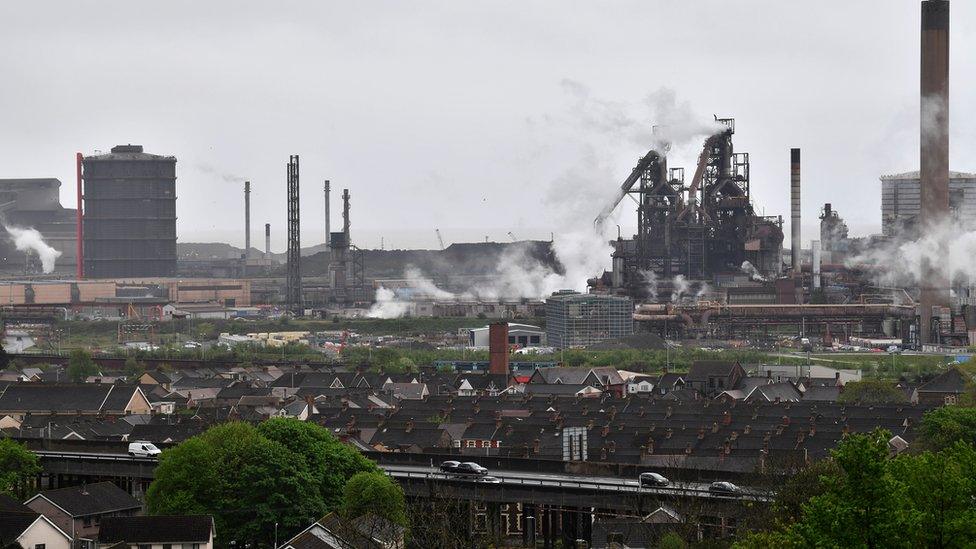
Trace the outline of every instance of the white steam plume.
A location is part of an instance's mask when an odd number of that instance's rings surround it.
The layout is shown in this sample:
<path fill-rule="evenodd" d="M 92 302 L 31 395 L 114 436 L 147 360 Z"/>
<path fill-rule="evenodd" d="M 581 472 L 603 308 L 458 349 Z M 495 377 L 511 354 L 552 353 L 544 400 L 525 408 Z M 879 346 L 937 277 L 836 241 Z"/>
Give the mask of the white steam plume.
<path fill-rule="evenodd" d="M 645 282 L 645 287 L 648 295 L 647 299 L 653 302 L 657 302 L 658 287 L 657 276 L 655 272 L 651 270 L 647 270 L 639 272 L 643 278 Z"/>
<path fill-rule="evenodd" d="M 17 250 L 25 252 L 31 251 L 37 254 L 42 264 L 43 273 L 49 273 L 53 272 L 57 258 L 63 254 L 46 243 L 45 244 L 43 237 L 40 232 L 32 228 L 19 228 L 4 225 L 4 228 L 11 237 Z"/>
<path fill-rule="evenodd" d="M 194 165 L 198 170 L 205 174 L 212 175 L 228 183 L 241 183 L 245 181 L 245 178 L 240 176 L 228 173 L 222 172 L 213 166 L 202 162 L 199 162 Z"/>
<path fill-rule="evenodd" d="M 704 300 L 705 298 L 711 290 L 711 288 L 708 284 L 703 282 L 700 287 L 695 297 L 696 302 Z"/>
<path fill-rule="evenodd" d="M 923 280 L 923 264 L 927 261 L 932 269 L 955 285 L 964 285 L 973 281 L 976 270 L 976 227 L 960 227 L 957 221 L 948 219 L 925 228 L 918 238 L 898 237 L 890 241 L 874 245 L 861 253 L 846 260 L 845 265 L 851 268 L 864 268 L 870 270 L 875 283 L 884 286 L 913 286 Z"/>
<path fill-rule="evenodd" d="M 751 280 L 765 282 L 767 279 L 761 275 L 757 268 L 748 261 L 744 261 L 740 267 L 742 271 L 750 276 Z"/>
<path fill-rule="evenodd" d="M 376 301 L 367 313 L 368 318 L 390 319 L 401 317 L 408 312 L 410 307 L 409 303 L 399 300 L 393 291 L 384 287 L 381 287 L 376 290 Z"/>
<path fill-rule="evenodd" d="M 690 289 L 690 285 L 684 275 L 680 275 L 675 276 L 672 282 L 672 290 L 671 301 L 675 303 L 679 302 L 684 294 L 688 293 Z"/>

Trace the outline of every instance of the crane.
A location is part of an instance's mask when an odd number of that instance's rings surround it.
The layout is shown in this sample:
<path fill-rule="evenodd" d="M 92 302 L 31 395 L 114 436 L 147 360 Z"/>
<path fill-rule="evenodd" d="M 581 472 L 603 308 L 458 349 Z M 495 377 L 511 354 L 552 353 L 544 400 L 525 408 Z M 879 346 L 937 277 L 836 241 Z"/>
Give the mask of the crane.
<path fill-rule="evenodd" d="M 439 228 L 435 228 L 435 232 L 440 246 L 441 251 L 442 250 L 446 249 L 445 248 L 444 242 L 440 231 Z"/>

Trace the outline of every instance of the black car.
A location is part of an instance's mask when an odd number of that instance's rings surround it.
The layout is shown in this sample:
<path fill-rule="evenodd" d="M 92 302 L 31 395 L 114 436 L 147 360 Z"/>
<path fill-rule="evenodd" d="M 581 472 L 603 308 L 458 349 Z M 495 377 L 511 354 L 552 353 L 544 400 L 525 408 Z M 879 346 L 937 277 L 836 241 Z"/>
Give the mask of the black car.
<path fill-rule="evenodd" d="M 488 470 L 474 462 L 463 462 L 458 465 L 454 472 L 461 474 L 482 476 L 487 475 Z"/>
<path fill-rule="evenodd" d="M 666 477 L 657 473 L 649 472 L 639 474 L 639 483 L 641 487 L 664 487 L 669 486 L 670 482 Z"/>
<path fill-rule="evenodd" d="M 708 489 L 709 493 L 719 496 L 737 497 L 742 495 L 740 488 L 731 482 L 722 481 L 718 481 L 710 484 Z"/>
<path fill-rule="evenodd" d="M 439 467 L 442 472 L 448 473 L 452 473 L 457 472 L 457 469 L 461 462 L 451 460 L 449 461 L 445 461 L 441 463 Z"/>

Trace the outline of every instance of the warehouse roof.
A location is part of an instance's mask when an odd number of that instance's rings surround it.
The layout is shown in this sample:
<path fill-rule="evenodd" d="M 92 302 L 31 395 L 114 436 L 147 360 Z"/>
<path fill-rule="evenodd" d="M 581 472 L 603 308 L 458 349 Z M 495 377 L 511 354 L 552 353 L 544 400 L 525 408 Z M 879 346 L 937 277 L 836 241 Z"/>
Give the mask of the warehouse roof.
<path fill-rule="evenodd" d="M 880 177 L 881 181 L 900 180 L 916 180 L 920 178 L 920 171 L 914 171 L 906 172 L 898 174 L 887 174 Z M 976 179 L 976 173 L 949 171 L 949 179 Z"/>

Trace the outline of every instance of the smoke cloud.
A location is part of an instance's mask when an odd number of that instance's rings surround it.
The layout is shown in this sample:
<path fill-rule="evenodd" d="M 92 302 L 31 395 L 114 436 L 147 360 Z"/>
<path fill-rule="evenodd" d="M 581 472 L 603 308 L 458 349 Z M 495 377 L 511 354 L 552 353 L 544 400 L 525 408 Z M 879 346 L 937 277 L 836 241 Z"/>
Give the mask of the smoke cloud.
<path fill-rule="evenodd" d="M 927 261 L 932 269 L 955 285 L 965 285 L 971 282 L 976 271 L 976 227 L 960 227 L 956 220 L 947 219 L 930 225 L 916 239 L 904 234 L 887 242 L 877 243 L 845 261 L 846 267 L 868 269 L 875 283 L 884 286 L 910 286 L 918 284 L 923 280 L 923 264 Z"/>
<path fill-rule="evenodd" d="M 658 289 L 658 285 L 657 276 L 655 272 L 651 270 L 640 271 L 640 273 L 645 282 L 645 289 L 647 293 L 647 297 L 648 301 L 655 302 L 657 301 Z"/>
<path fill-rule="evenodd" d="M 678 303 L 681 299 L 683 295 L 688 293 L 690 289 L 690 285 L 684 275 L 676 275 L 672 282 L 672 292 L 671 299 L 672 303 Z"/>
<path fill-rule="evenodd" d="M 4 228 L 10 236 L 17 250 L 25 252 L 29 251 L 35 253 L 41 261 L 44 274 L 53 272 L 57 258 L 62 255 L 62 253 L 45 243 L 43 237 L 40 232 L 32 228 L 19 228 L 4 225 Z"/>
<path fill-rule="evenodd" d="M 768 279 L 764 278 L 757 268 L 748 261 L 744 261 L 740 268 L 744 273 L 749 275 L 752 280 L 762 282 L 764 282 Z"/>
<path fill-rule="evenodd" d="M 222 172 L 213 166 L 205 163 L 196 163 L 194 168 L 205 174 L 211 175 L 227 183 L 242 183 L 246 180 L 244 177 L 228 173 Z"/>
<path fill-rule="evenodd" d="M 398 299 L 395 293 L 391 290 L 384 287 L 379 287 L 376 292 L 376 301 L 367 313 L 368 318 L 391 319 L 401 317 L 408 312 L 410 307 L 409 303 Z"/>

